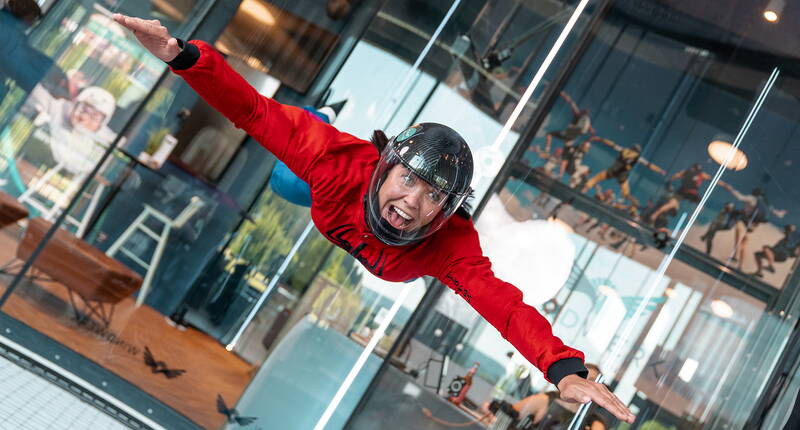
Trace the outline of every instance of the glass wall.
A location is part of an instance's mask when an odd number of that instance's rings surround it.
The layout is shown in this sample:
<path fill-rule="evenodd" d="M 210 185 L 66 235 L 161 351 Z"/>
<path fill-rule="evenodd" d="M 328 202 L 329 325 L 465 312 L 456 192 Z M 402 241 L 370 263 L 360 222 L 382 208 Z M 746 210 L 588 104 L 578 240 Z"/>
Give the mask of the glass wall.
<path fill-rule="evenodd" d="M 235 70 L 267 97 L 279 91 L 307 92 L 342 41 L 350 22 L 371 10 L 367 0 L 358 9 L 319 2 L 217 1 L 50 1 L 37 3 L 32 0 L 11 2 L 1 10 L 3 46 L 9 50 L 0 69 L 0 170 L 2 238 L 2 316 L 48 339 L 40 343 L 7 328 L 5 334 L 60 367 L 120 399 L 144 418 L 168 428 L 221 428 L 267 356 L 285 334 L 281 327 L 306 326 L 310 318 L 366 343 L 370 332 L 386 321 L 385 333 L 393 335 L 409 313 L 379 300 L 381 285 L 362 286 L 360 269 L 338 252 L 311 227 L 307 209 L 288 203 L 266 188 L 276 159 L 202 100 L 161 62 L 141 48 L 132 34 L 110 19 L 114 12 L 161 21 L 177 38 L 203 37 L 224 55 Z M 412 307 L 423 289 L 408 286 L 408 307 Z M 386 350 L 385 339 L 376 350 Z"/>
<path fill-rule="evenodd" d="M 789 19 L 769 24 L 755 6 L 722 9 L 672 1 L 342 1 L 99 1 L 39 1 L 39 9 L 1 9 L 3 36 L 15 51 L 0 62 L 0 198 L 2 315 L 47 338 L 38 344 L 6 329 L 6 334 L 166 427 L 320 429 L 356 428 L 542 428 L 545 422 L 567 428 L 577 408 L 560 402 L 541 374 L 458 296 L 431 278 L 392 283 L 380 280 L 314 228 L 308 208 L 289 202 L 275 189 L 276 159 L 202 100 L 109 18 L 114 11 L 161 21 L 178 37 L 207 39 L 262 95 L 306 103 L 313 114 L 328 105 L 334 127 L 367 140 L 376 128 L 391 136 L 418 122 L 441 122 L 458 130 L 470 143 L 475 159 L 475 217 L 483 248 L 499 278 L 512 282 L 552 324 L 556 335 L 597 365 L 610 387 L 640 416 L 633 426 L 618 423 L 602 410 L 590 410 L 583 422 L 598 428 L 750 428 L 756 415 L 771 426 L 783 419 L 794 398 L 796 375 L 779 394 L 764 396 L 776 368 L 795 370 L 780 360 L 796 320 L 797 199 L 791 186 L 798 105 L 792 43 L 781 29 Z M 470 389 L 460 405 L 449 401 L 473 372 Z M 512 427 L 504 415 L 524 412 Z"/>
<path fill-rule="evenodd" d="M 546 316 L 562 341 L 585 352 L 588 362 L 596 364 L 615 393 L 639 415 L 633 426 L 618 422 L 603 411 L 592 410 L 570 429 L 592 424 L 601 428 L 748 428 L 796 319 L 778 299 L 791 296 L 798 248 L 794 203 L 789 175 L 796 155 L 790 144 L 796 136 L 797 97 L 793 92 L 792 58 L 773 24 L 763 20 L 760 9 L 737 10 L 725 15 L 677 2 L 613 2 L 578 50 L 582 54 L 561 83 L 520 128 L 520 139 L 496 189 L 483 201 L 477 224 L 485 254 L 492 259 L 494 273 L 522 288 L 526 300 Z M 390 366 L 380 377 L 351 420 L 352 428 L 374 428 L 377 423 L 404 423 L 399 428 L 447 428 L 457 424 L 473 428 L 545 428 L 557 421 L 566 429 L 578 407 L 560 402 L 543 376 L 464 303 L 445 293 L 398 352 L 404 366 Z M 479 363 L 466 400 L 457 406 L 447 401 Z M 781 407 L 785 413 L 794 396 L 789 388 Z M 508 427 L 508 412 L 522 414 Z M 499 402 L 506 402 L 508 409 L 498 413 Z"/>

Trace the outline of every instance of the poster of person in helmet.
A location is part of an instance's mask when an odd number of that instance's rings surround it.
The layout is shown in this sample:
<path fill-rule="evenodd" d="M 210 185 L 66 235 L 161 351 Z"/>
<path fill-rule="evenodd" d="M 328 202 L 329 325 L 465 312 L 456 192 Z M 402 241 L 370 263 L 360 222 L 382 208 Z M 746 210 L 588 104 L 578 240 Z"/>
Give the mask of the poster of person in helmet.
<path fill-rule="evenodd" d="M 11 152 L 7 141 L 3 147 L 6 170 L 0 178 L 0 187 L 17 196 L 21 203 L 35 209 L 46 218 L 56 216 L 67 201 L 68 202 L 117 135 L 107 126 L 117 108 L 117 100 L 110 92 L 100 86 L 92 85 L 80 78 L 80 73 L 67 73 L 71 80 L 69 95 L 65 94 L 54 95 L 43 82 L 34 87 L 22 106 L 22 112 L 33 127 L 29 137 L 19 142 Z"/>

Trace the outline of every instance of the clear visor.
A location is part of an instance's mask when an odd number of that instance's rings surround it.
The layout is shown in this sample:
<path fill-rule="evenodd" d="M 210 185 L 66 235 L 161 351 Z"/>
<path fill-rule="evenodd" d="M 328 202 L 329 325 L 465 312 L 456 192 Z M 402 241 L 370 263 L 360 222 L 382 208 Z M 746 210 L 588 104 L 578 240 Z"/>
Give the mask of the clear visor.
<path fill-rule="evenodd" d="M 420 240 L 432 234 L 439 229 L 464 201 L 470 192 L 458 194 L 436 186 L 430 183 L 417 173 L 418 169 L 408 165 L 395 151 L 392 140 L 384 151 L 373 174 L 367 198 L 368 221 L 374 234 L 385 243 L 392 245 L 406 245 Z"/>

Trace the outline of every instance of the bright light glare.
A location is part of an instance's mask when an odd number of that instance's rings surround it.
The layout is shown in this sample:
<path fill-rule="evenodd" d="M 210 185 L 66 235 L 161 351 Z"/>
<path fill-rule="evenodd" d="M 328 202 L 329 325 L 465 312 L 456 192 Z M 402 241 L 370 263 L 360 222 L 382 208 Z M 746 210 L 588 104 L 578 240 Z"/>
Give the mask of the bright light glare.
<path fill-rule="evenodd" d="M 764 11 L 763 15 L 766 20 L 770 22 L 777 22 L 779 18 L 778 14 L 774 11 L 770 10 L 765 10 L 767 11 Z"/>
<path fill-rule="evenodd" d="M 245 0 L 241 3 L 240 10 L 243 12 L 259 20 L 266 25 L 274 25 L 276 22 L 275 18 L 265 5 L 260 0 Z"/>
<path fill-rule="evenodd" d="M 539 220 L 516 221 L 507 211 L 500 198 L 494 194 L 488 202 L 476 224 L 479 233 L 481 246 L 485 254 L 492 262 L 492 269 L 497 277 L 516 286 L 523 292 L 523 301 L 532 306 L 539 306 L 553 297 L 567 281 L 572 268 L 575 256 L 575 247 L 570 238 L 568 227 L 559 222 Z"/>
<path fill-rule="evenodd" d="M 716 299 L 712 301 L 710 306 L 713 313 L 717 316 L 721 318 L 727 319 L 733 316 L 734 312 L 732 308 L 728 303 L 720 299 Z"/>
<path fill-rule="evenodd" d="M 698 361 L 691 359 L 687 359 L 684 363 L 679 373 L 679 378 L 685 382 L 689 383 L 692 379 L 699 365 Z"/>
<path fill-rule="evenodd" d="M 720 140 L 713 140 L 708 146 L 707 150 L 711 158 L 716 162 L 720 164 L 723 164 L 730 151 L 733 151 L 733 155 L 727 167 L 732 170 L 737 171 L 744 169 L 748 164 L 748 158 L 740 149 L 734 148 L 731 143 Z"/>

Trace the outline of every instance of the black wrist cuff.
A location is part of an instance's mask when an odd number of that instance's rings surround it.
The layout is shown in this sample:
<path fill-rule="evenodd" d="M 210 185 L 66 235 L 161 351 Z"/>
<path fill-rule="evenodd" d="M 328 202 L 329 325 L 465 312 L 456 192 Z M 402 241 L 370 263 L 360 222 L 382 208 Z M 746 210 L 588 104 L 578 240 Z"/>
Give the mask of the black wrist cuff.
<path fill-rule="evenodd" d="M 580 358 L 566 358 L 555 362 L 547 369 L 547 377 L 556 387 L 563 377 L 573 374 L 576 374 L 585 379 L 588 375 L 588 371 Z"/>
<path fill-rule="evenodd" d="M 188 69 L 195 65 L 199 59 L 201 54 L 199 48 L 192 44 L 186 42 L 181 39 L 177 39 L 181 52 L 171 61 L 166 63 L 174 70 L 183 70 Z"/>

